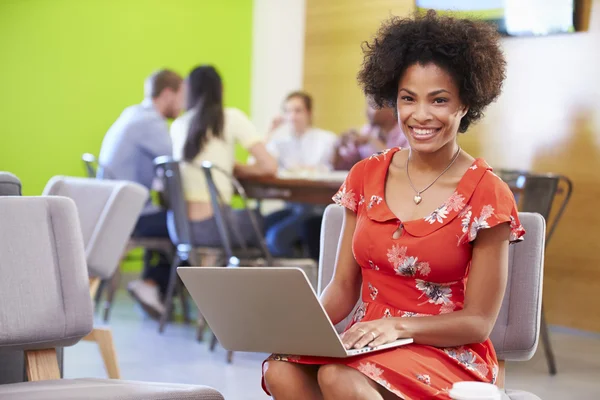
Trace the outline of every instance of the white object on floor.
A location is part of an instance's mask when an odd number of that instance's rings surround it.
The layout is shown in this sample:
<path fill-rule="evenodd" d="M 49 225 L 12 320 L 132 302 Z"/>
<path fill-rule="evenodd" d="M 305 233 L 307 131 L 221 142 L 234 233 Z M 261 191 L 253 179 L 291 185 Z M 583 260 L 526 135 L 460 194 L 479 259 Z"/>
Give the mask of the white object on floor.
<path fill-rule="evenodd" d="M 467 381 L 465 382 L 459 382 L 455 383 L 449 393 L 451 399 L 460 400 L 501 400 L 501 394 L 498 388 L 494 385 L 481 382 L 473 382 Z"/>

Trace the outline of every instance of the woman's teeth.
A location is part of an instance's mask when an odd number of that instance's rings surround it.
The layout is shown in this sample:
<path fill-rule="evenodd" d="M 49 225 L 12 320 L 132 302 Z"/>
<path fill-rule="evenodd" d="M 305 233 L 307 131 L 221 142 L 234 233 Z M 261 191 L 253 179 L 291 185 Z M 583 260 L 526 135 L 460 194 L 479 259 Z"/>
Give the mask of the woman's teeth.
<path fill-rule="evenodd" d="M 436 132 L 437 129 L 429 129 L 413 128 L 413 132 L 418 135 L 430 135 Z"/>

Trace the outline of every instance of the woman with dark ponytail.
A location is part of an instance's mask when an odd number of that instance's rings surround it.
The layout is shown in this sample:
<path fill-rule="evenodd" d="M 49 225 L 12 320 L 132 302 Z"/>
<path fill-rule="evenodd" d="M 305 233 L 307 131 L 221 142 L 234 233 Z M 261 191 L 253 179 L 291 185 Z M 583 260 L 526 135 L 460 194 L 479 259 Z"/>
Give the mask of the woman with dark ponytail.
<path fill-rule="evenodd" d="M 220 242 L 215 222 L 204 175 L 200 168 L 202 161 L 209 161 L 214 165 L 238 176 L 255 176 L 276 174 L 277 162 L 267 151 L 263 139 L 247 116 L 241 110 L 223 107 L 223 87 L 220 75 L 214 67 L 205 65 L 193 69 L 187 79 L 187 112 L 173 122 L 171 129 L 174 157 L 181 160 L 181 169 L 184 193 L 188 206 L 188 214 L 191 222 L 193 241 L 200 246 L 219 246 Z M 225 202 L 229 202 L 233 194 L 231 185 L 228 178 L 218 173 L 214 173 L 215 183 Z M 235 146 L 237 142 L 247 149 L 257 162 L 251 165 L 244 165 L 235 163 Z M 244 238 L 249 241 L 253 235 L 250 222 L 242 213 L 234 213 Z"/>

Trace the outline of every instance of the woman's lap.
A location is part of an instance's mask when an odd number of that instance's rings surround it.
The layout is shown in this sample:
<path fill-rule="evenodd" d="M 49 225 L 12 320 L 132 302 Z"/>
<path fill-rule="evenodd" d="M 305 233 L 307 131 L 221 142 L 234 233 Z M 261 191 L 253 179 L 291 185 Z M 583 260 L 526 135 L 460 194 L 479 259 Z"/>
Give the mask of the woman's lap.
<path fill-rule="evenodd" d="M 271 372 L 269 379 L 276 379 L 282 381 L 276 383 L 289 385 L 295 389 L 311 384 L 305 380 L 309 379 L 319 391 L 331 390 L 332 389 L 346 392 L 355 390 L 362 393 L 365 390 L 374 390 L 381 395 L 384 400 L 397 400 L 399 397 L 361 372 L 349 366 L 342 364 L 329 364 L 319 365 L 303 364 L 281 360 L 277 361 L 271 360 L 265 362 L 263 366 L 263 389 L 270 395 L 265 381 L 268 375 L 267 370 L 272 368 L 276 370 L 275 373 Z"/>

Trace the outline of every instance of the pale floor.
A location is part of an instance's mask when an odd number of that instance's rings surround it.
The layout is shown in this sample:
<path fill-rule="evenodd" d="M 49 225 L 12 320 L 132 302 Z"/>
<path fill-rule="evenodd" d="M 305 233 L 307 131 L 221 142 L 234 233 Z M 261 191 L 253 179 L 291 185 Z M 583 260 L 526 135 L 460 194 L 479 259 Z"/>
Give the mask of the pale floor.
<path fill-rule="evenodd" d="M 112 314 L 110 324 L 113 332 L 123 379 L 209 385 L 221 391 L 227 400 L 267 400 L 260 387 L 260 369 L 264 354 L 236 353 L 232 365 L 226 363 L 224 350 L 218 347 L 214 354 L 209 351 L 207 342 L 199 343 L 195 341 L 194 325 L 170 324 L 163 335 L 158 334 L 156 322 L 142 318 L 126 294 L 121 293 Z M 507 370 L 507 387 L 511 389 L 529 390 L 545 400 L 561 399 L 600 399 L 600 336 L 574 334 L 555 330 L 552 335 L 559 371 L 555 377 L 549 376 L 541 349 L 531 361 L 509 364 Z M 106 377 L 99 353 L 93 343 L 82 342 L 66 350 L 65 361 L 65 377 Z"/>

